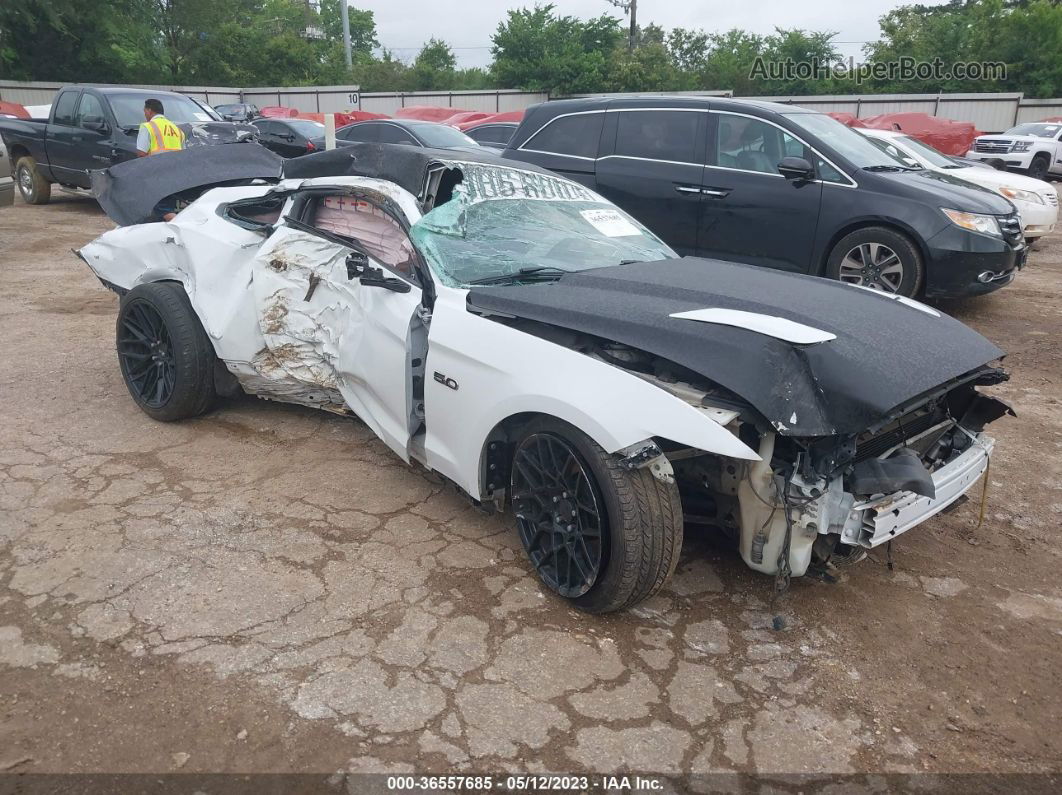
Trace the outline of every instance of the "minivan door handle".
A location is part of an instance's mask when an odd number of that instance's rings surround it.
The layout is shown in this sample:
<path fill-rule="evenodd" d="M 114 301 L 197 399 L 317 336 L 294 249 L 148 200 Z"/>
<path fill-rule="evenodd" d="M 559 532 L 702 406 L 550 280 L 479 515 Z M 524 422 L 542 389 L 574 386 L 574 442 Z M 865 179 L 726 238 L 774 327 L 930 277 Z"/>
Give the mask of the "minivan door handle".
<path fill-rule="evenodd" d="M 726 198 L 733 189 L 727 188 L 702 187 L 700 192 L 704 195 L 715 198 Z"/>
<path fill-rule="evenodd" d="M 684 194 L 692 194 L 699 195 L 701 192 L 701 188 L 697 186 L 682 184 L 675 184 L 675 191 Z"/>

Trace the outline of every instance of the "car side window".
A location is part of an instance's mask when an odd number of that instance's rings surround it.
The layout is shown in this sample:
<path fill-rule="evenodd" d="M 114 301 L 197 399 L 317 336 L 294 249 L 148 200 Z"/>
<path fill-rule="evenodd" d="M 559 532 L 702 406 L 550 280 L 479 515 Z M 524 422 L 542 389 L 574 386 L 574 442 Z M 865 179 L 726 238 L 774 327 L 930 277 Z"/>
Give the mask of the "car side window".
<path fill-rule="evenodd" d="M 802 157 L 812 162 L 815 156 L 811 150 L 791 135 L 776 126 L 755 118 L 720 114 L 718 123 L 713 164 L 733 169 L 778 175 L 777 165 L 786 156 Z"/>
<path fill-rule="evenodd" d="M 819 156 L 816 156 L 813 162 L 819 179 L 825 182 L 836 183 L 846 185 L 850 185 L 851 181 L 836 168 Z"/>
<path fill-rule="evenodd" d="M 275 131 L 275 125 L 271 122 L 260 120 L 254 123 L 260 133 L 264 135 L 273 134 Z"/>
<path fill-rule="evenodd" d="M 588 158 L 596 158 L 604 117 L 604 112 L 575 114 L 556 118 L 532 136 L 521 148 L 531 150 L 561 155 Z"/>
<path fill-rule="evenodd" d="M 357 242 L 373 259 L 411 281 L 416 281 L 414 266 L 415 250 L 406 232 L 391 215 L 372 203 L 346 194 L 319 198 L 312 212 L 312 225 L 318 229 Z"/>
<path fill-rule="evenodd" d="M 615 155 L 650 159 L 694 163 L 698 162 L 695 146 L 701 113 L 695 112 L 661 110 L 657 111 L 618 111 L 617 132 Z"/>
<path fill-rule="evenodd" d="M 344 129 L 340 137 L 344 140 L 354 142 L 375 142 L 379 141 L 379 129 L 380 125 L 359 123 Z"/>
<path fill-rule="evenodd" d="M 68 126 L 74 126 L 74 116 L 75 106 L 78 98 L 79 92 L 75 90 L 62 92 L 56 100 L 53 116 L 53 123 Z"/>
<path fill-rule="evenodd" d="M 76 122 L 77 126 L 84 126 L 86 121 L 103 121 L 105 117 L 102 104 L 98 97 L 92 94 L 86 92 L 82 96 L 78 106 Z"/>
<path fill-rule="evenodd" d="M 505 144 L 511 139 L 513 132 L 513 128 L 497 125 L 489 125 L 479 128 L 473 128 L 465 133 L 478 142 L 485 143 L 494 143 Z"/>
<path fill-rule="evenodd" d="M 379 127 L 379 136 L 378 141 L 382 143 L 405 144 L 419 145 L 417 141 L 407 132 L 399 127 L 389 124 L 381 124 Z"/>

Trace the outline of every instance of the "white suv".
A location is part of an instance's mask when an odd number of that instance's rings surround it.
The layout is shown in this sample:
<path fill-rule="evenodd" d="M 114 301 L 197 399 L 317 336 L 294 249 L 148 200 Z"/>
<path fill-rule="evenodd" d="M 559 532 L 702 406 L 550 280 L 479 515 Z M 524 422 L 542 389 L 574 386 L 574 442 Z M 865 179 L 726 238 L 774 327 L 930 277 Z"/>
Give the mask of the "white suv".
<path fill-rule="evenodd" d="M 1047 179 L 1049 174 L 1062 177 L 1062 123 L 1040 122 L 1020 124 L 1001 134 L 980 136 L 975 140 L 973 148 L 965 155 L 972 160 L 1002 160 L 1008 169 L 1020 170 L 1037 179 Z"/>

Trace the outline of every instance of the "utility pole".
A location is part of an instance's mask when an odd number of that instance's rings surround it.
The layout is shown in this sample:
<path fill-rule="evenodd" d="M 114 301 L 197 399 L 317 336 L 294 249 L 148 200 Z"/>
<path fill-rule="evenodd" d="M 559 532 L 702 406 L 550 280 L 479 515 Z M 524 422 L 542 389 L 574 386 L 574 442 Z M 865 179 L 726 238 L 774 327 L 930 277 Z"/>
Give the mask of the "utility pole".
<path fill-rule="evenodd" d="M 625 14 L 629 14 L 630 18 L 629 39 L 628 45 L 629 49 L 633 50 L 635 46 L 637 37 L 637 0 L 606 0 L 612 5 L 623 10 Z"/>
<path fill-rule="evenodd" d="M 348 0 L 340 0 L 341 21 L 342 23 L 345 58 L 346 64 L 348 71 L 352 69 L 352 59 L 351 42 L 349 21 Z"/>

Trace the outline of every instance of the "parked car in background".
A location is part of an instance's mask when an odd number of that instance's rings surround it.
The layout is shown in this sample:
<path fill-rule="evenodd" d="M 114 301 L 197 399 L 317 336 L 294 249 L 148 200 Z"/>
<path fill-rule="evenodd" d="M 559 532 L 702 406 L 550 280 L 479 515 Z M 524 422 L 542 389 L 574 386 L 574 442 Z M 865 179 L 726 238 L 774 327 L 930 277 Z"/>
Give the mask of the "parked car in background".
<path fill-rule="evenodd" d="M 27 203 L 42 204 L 49 200 L 53 184 L 86 189 L 91 185 L 90 172 L 136 157 L 136 140 L 146 98 L 157 98 L 163 103 L 166 117 L 179 126 L 186 134 L 186 146 L 221 144 L 255 139 L 257 132 L 252 126 L 224 121 L 211 109 L 184 95 L 172 92 L 128 88 L 72 85 L 62 88 L 55 97 L 48 120 L 0 120 L 0 135 L 5 141 L 21 195 Z"/>
<path fill-rule="evenodd" d="M 294 157 L 325 150 L 325 125 L 318 121 L 307 119 L 259 118 L 254 121 L 254 125 L 259 131 L 259 143 L 267 148 L 284 157 Z"/>
<path fill-rule="evenodd" d="M 505 149 L 519 125 L 517 122 L 488 122 L 481 125 L 467 128 L 463 131 L 466 135 L 480 145 L 498 149 Z"/>
<path fill-rule="evenodd" d="M 435 122 L 399 118 L 362 121 L 343 127 L 336 132 L 337 141 L 365 143 L 381 143 L 404 144 L 423 147 L 477 151 L 481 148 L 475 141 L 465 134 L 452 127 Z"/>
<path fill-rule="evenodd" d="M 1010 200 L 1019 211 L 1024 236 L 1030 241 L 1051 233 L 1056 226 L 1059 210 L 1059 195 L 1049 183 L 1019 174 L 964 165 L 945 155 L 925 143 L 899 132 L 862 128 L 859 132 L 878 144 L 885 152 L 914 166 L 954 175 L 999 194 Z"/>
<path fill-rule="evenodd" d="M 944 297 L 987 293 L 1008 284 L 1024 263 L 1027 251 L 1016 210 L 1007 200 L 946 174 L 914 168 L 886 154 L 857 132 L 829 116 L 789 105 L 718 98 L 660 96 L 561 100 L 530 107 L 502 156 L 537 164 L 591 187 L 640 220 L 680 252 L 817 275 L 905 296 Z"/>
<path fill-rule="evenodd" d="M 285 161 L 281 182 L 209 189 L 171 222 L 111 229 L 78 253 L 94 274 L 118 295 L 116 360 L 132 401 L 156 421 L 176 421 L 204 414 L 220 395 L 246 393 L 357 417 L 401 460 L 419 463 L 464 490 L 484 511 L 513 511 L 519 538 L 544 585 L 582 610 L 596 613 L 630 608 L 660 589 L 678 565 L 685 523 L 706 526 L 732 542 L 749 568 L 785 579 L 836 563 L 853 563 L 958 501 L 986 470 L 995 441 L 981 430 L 1011 410 L 982 390 L 1008 378 L 994 363 L 1004 352 L 958 321 L 918 302 L 808 277 L 677 255 L 655 235 L 594 191 L 538 168 L 484 154 L 362 143 L 352 153 L 333 151 Z M 150 186 L 151 160 L 119 165 L 134 187 Z M 184 152 L 190 173 L 195 159 L 212 153 Z"/>
<path fill-rule="evenodd" d="M 1050 176 L 1062 177 L 1062 123 L 1041 122 L 1020 124 L 999 135 L 980 135 L 966 156 L 971 159 L 982 160 L 1002 159 L 1007 168 L 1022 171 L 1034 178 L 1043 180 Z"/>
<path fill-rule="evenodd" d="M 251 122 L 262 116 L 261 112 L 256 105 L 249 103 L 233 103 L 214 106 L 214 110 L 223 118 L 230 121 Z"/>
<path fill-rule="evenodd" d="M 0 206 L 8 206 L 13 203 L 14 195 L 14 180 L 12 176 L 11 164 L 7 154 L 5 146 L 2 139 L 0 139 Z"/>

